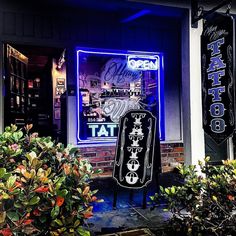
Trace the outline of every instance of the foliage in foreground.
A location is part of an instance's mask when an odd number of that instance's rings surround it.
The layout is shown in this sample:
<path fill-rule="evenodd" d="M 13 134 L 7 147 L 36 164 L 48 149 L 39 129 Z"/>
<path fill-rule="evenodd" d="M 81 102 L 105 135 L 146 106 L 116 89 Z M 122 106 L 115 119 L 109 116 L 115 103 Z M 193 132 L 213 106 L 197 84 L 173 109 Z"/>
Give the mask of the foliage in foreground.
<path fill-rule="evenodd" d="M 84 220 L 92 216 L 92 207 L 90 203 L 97 200 L 95 195 L 96 191 L 91 191 L 89 184 L 90 179 L 93 172 L 92 167 L 86 160 L 82 159 L 77 148 L 70 146 L 65 148 L 61 143 L 57 144 L 48 137 L 38 137 L 37 133 L 30 134 L 29 131 L 33 126 L 28 124 L 25 128 L 25 133 L 14 125 L 10 127 L 6 127 L 5 132 L 0 135 L 0 235 L 6 236 L 17 235 L 89 235 L 89 232 L 83 228 Z"/>
<path fill-rule="evenodd" d="M 170 222 L 175 231 L 183 232 L 188 235 L 236 235 L 236 160 L 230 161 L 229 160 L 223 161 L 222 165 L 218 166 L 213 166 L 209 164 L 209 157 L 207 157 L 203 163 L 199 161 L 200 171 L 194 166 L 187 166 L 181 165 L 177 168 L 184 181 L 183 186 L 174 186 L 166 188 L 160 187 L 160 192 L 151 197 L 155 204 L 159 204 L 161 200 L 165 200 L 167 204 L 166 211 L 170 211 L 172 215 Z"/>

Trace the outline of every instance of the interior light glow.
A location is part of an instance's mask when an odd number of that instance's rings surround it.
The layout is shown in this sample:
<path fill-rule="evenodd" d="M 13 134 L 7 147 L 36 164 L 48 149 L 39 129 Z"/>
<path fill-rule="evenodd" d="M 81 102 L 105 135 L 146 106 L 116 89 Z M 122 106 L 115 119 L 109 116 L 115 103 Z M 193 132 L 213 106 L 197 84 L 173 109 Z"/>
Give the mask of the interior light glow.
<path fill-rule="evenodd" d="M 163 53 L 148 52 L 122 51 L 101 49 L 76 48 L 77 64 L 77 136 L 78 144 L 83 145 L 93 145 L 115 144 L 118 132 L 118 120 L 114 118 L 116 111 L 109 111 L 116 108 L 117 112 L 127 106 L 133 106 L 142 108 L 141 102 L 139 105 L 139 96 L 144 97 L 143 91 L 139 90 L 142 86 L 146 86 L 145 89 L 147 97 L 145 102 L 155 102 L 157 110 L 159 125 L 159 134 L 160 140 L 164 140 L 165 136 L 164 115 L 164 74 Z M 138 87 L 137 97 L 135 93 L 131 96 L 129 91 L 134 89 Z M 152 90 L 152 96 L 149 96 L 147 90 Z M 145 82 L 147 76 L 149 81 Z M 143 83 L 141 78 L 144 78 Z M 106 113 L 105 117 L 102 116 Z"/>

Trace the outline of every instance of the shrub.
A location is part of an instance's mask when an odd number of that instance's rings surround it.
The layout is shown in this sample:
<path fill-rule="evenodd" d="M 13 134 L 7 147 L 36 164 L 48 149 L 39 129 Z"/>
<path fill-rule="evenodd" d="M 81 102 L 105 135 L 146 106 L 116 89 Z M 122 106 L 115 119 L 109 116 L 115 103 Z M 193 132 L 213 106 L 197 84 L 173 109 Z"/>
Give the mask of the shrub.
<path fill-rule="evenodd" d="M 0 135 L 0 235 L 6 236 L 17 235 L 89 235 L 89 232 L 83 228 L 84 220 L 92 216 L 92 207 L 90 203 L 97 200 L 95 195 L 96 191 L 91 191 L 89 183 L 92 174 L 94 173 L 90 164 L 85 160 L 81 158 L 78 148 L 70 146 L 64 147 L 62 144 L 53 142 L 50 137 L 38 137 L 37 133 L 30 134 L 31 125 L 25 126 L 25 132 L 14 125 L 10 127 L 6 127 L 5 132 Z"/>
<path fill-rule="evenodd" d="M 171 224 L 175 229 L 189 235 L 236 235 L 236 160 L 230 161 L 229 160 L 223 161 L 222 165 L 216 166 L 209 165 L 209 157 L 207 157 L 204 162 L 199 162 L 201 174 L 197 170 L 196 166 L 191 165 L 189 166 L 180 165 L 178 168 L 180 174 L 184 180 L 183 186 L 174 186 L 166 188 L 160 187 L 160 192 L 151 197 L 155 204 L 159 204 L 161 200 L 165 199 L 167 206 L 166 210 L 172 212 Z"/>

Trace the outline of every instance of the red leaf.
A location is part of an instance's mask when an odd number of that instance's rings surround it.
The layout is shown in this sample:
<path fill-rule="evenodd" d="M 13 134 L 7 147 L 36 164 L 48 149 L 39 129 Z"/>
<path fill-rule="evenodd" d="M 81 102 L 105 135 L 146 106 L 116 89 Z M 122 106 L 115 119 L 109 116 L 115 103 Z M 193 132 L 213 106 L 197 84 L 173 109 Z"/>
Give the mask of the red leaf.
<path fill-rule="evenodd" d="M 91 198 L 92 202 L 93 202 L 97 200 L 97 197 L 96 196 L 92 196 L 92 200 Z"/>
<path fill-rule="evenodd" d="M 0 233 L 4 236 L 12 236 L 13 235 L 11 230 L 9 228 L 5 228 L 5 229 L 0 230 Z"/>
<path fill-rule="evenodd" d="M 28 219 L 23 221 L 23 225 L 28 225 L 32 223 L 33 221 L 33 219 Z"/>
<path fill-rule="evenodd" d="M 86 212 L 82 215 L 84 215 L 85 219 L 87 219 L 93 216 L 93 213 L 91 212 Z"/>
<path fill-rule="evenodd" d="M 65 199 L 63 197 L 59 196 L 57 196 L 56 201 L 56 205 L 60 207 L 61 206 L 63 205 Z"/>
<path fill-rule="evenodd" d="M 37 207 L 33 212 L 33 215 L 38 216 L 42 215 L 41 214 L 41 213 Z"/>
<path fill-rule="evenodd" d="M 49 190 L 49 188 L 45 186 L 42 186 L 34 190 L 34 192 L 41 193 L 48 192 Z"/>
<path fill-rule="evenodd" d="M 233 201 L 235 199 L 234 196 L 233 196 L 229 194 L 228 196 L 227 194 L 227 198 L 231 201 Z"/>
<path fill-rule="evenodd" d="M 17 182 L 16 180 L 15 185 L 17 187 L 22 187 L 22 183 L 21 182 Z"/>

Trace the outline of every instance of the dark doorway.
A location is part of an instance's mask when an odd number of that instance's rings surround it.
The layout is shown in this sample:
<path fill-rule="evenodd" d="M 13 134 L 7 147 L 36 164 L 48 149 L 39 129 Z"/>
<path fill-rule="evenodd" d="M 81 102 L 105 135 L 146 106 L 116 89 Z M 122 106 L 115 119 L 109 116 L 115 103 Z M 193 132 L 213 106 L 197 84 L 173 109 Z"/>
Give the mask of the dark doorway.
<path fill-rule="evenodd" d="M 64 50 L 61 48 L 43 47 L 35 46 L 12 44 L 6 44 L 4 47 L 5 88 L 5 96 L 4 105 L 5 109 L 4 114 L 4 125 L 6 126 L 13 123 L 20 127 L 24 126 L 26 124 L 33 124 L 33 131 L 38 132 L 40 136 L 51 136 L 59 141 L 60 137 L 61 124 L 60 117 L 60 97 L 63 92 L 65 92 L 66 84 L 65 72 L 63 78 L 60 75 L 60 70 L 66 65 L 60 65 L 60 68 L 57 68 L 57 64 Z M 56 80 L 58 79 L 63 80 L 64 87 L 60 94 L 56 94 Z M 55 73 L 54 70 L 58 70 L 56 76 L 61 78 L 55 78 Z"/>

